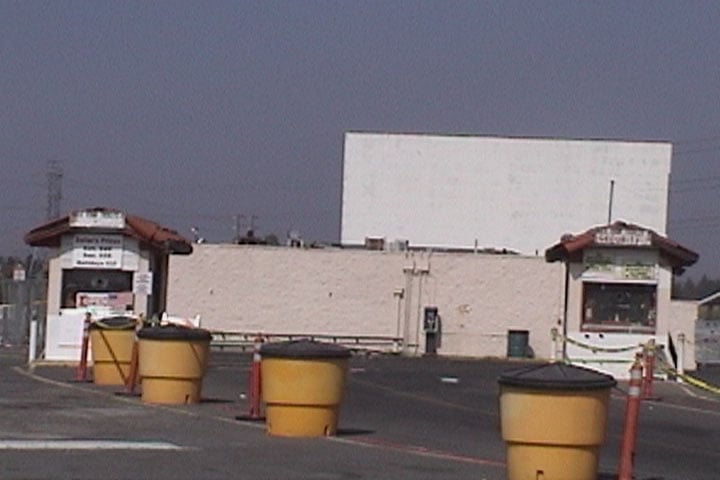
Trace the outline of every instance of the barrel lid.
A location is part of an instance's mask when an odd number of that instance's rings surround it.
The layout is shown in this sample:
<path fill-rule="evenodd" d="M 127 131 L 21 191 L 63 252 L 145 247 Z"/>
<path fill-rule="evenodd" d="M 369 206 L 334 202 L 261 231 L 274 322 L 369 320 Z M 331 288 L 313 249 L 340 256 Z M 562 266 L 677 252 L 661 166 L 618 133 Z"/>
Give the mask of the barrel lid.
<path fill-rule="evenodd" d="M 290 341 L 269 343 L 263 345 L 260 350 L 261 355 L 265 357 L 288 358 L 304 359 L 307 358 L 346 358 L 351 356 L 351 351 L 347 348 L 336 344 L 320 342 L 308 339 L 302 339 Z"/>
<path fill-rule="evenodd" d="M 137 321 L 135 318 L 126 316 L 113 316 L 111 317 L 106 317 L 98 319 L 91 323 L 88 328 L 91 330 L 96 329 L 121 330 L 130 330 L 135 328 Z"/>
<path fill-rule="evenodd" d="M 560 363 L 548 363 L 550 364 L 535 365 L 506 372 L 499 377 L 498 381 L 500 385 L 524 388 L 546 390 L 595 390 L 611 388 L 616 385 L 615 379 L 611 376 L 586 368 Z"/>
<path fill-rule="evenodd" d="M 204 329 L 183 327 L 175 325 L 165 325 L 161 326 L 157 326 L 145 327 L 138 331 L 137 335 L 140 339 L 163 340 L 203 340 L 210 341 L 212 337 L 211 333 Z"/>

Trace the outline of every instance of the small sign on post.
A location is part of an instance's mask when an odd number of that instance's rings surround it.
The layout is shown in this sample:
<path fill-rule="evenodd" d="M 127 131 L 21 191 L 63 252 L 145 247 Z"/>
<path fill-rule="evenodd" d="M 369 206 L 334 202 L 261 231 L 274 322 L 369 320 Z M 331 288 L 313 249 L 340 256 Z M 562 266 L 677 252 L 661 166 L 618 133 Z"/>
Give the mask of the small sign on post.
<path fill-rule="evenodd" d="M 152 295 L 153 273 L 151 272 L 135 272 L 133 276 L 133 293 L 137 295 L 145 295 L 149 296 Z"/>
<path fill-rule="evenodd" d="M 24 282 L 26 279 L 26 270 L 20 265 L 16 265 L 13 270 L 13 281 L 18 282 Z"/>

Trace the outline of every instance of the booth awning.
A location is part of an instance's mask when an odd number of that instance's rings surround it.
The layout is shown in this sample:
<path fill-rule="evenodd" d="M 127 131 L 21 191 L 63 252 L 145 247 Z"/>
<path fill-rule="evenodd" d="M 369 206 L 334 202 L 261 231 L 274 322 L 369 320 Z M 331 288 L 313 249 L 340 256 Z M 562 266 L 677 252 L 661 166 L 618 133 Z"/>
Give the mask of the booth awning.
<path fill-rule="evenodd" d="M 173 254 L 191 254 L 193 249 L 192 243 L 175 231 L 144 218 L 127 214 L 115 209 L 97 207 L 80 211 L 85 214 L 110 215 L 120 215 L 124 221 L 121 226 L 114 231 L 136 239 L 154 249 Z M 74 212 L 62 217 L 51 221 L 33 229 L 24 236 L 24 240 L 28 245 L 38 247 L 60 247 L 61 237 L 66 234 L 80 232 L 86 232 L 90 230 L 108 230 L 102 225 L 76 226 L 73 221 L 78 212 Z"/>
<path fill-rule="evenodd" d="M 594 227 L 580 234 L 564 234 L 560 242 L 547 249 L 544 256 L 548 262 L 561 261 L 582 261 L 582 251 L 589 247 L 598 248 L 641 248 L 658 250 L 662 259 L 679 274 L 685 267 L 693 265 L 698 259 L 699 255 L 695 252 L 666 237 L 644 227 L 622 221 L 617 221 L 611 224 Z"/>

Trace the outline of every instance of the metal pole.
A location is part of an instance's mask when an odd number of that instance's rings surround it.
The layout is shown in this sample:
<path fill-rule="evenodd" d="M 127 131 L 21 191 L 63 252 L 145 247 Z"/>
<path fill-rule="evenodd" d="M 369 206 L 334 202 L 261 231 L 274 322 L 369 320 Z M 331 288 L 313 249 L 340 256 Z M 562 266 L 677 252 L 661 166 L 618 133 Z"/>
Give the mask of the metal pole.
<path fill-rule="evenodd" d="M 568 321 L 569 299 L 570 271 L 570 265 L 567 260 L 565 263 L 564 288 L 563 313 L 562 324 L 562 359 L 563 361 L 567 360 L 567 344 L 566 340 L 568 337 Z"/>
<path fill-rule="evenodd" d="M 396 329 L 396 333 L 395 335 L 398 339 L 401 335 L 401 318 L 402 304 L 402 300 L 404 296 L 404 289 L 398 289 L 393 294 L 396 299 L 397 297 L 397 312 Z"/>
<path fill-rule="evenodd" d="M 612 221 L 613 197 L 614 199 L 614 187 L 615 181 L 611 178 L 610 185 L 609 199 L 608 208 L 608 217 L 607 222 L 609 225 Z"/>
<path fill-rule="evenodd" d="M 645 365 L 642 386 L 642 395 L 643 399 L 650 399 L 653 397 L 652 390 L 652 385 L 654 372 L 655 356 L 655 339 L 650 339 L 644 349 L 644 359 Z"/>
<path fill-rule="evenodd" d="M 254 340 L 252 362 L 250 371 L 248 388 L 249 392 L 248 399 L 248 417 L 251 419 L 261 419 L 261 404 L 262 398 L 261 375 L 261 364 L 262 360 L 260 351 L 264 339 L 259 333 Z"/>
<path fill-rule="evenodd" d="M 33 318 L 30 323 L 29 341 L 28 350 L 28 364 L 32 364 L 36 358 L 37 346 L 37 334 L 38 324 L 37 319 Z"/>
<path fill-rule="evenodd" d="M 403 343 L 402 347 L 403 353 L 408 355 L 411 341 L 410 331 L 411 309 L 412 295 L 413 277 L 414 265 L 412 269 L 406 268 L 404 271 L 406 279 L 404 312 L 403 331 L 402 338 L 403 336 Z"/>

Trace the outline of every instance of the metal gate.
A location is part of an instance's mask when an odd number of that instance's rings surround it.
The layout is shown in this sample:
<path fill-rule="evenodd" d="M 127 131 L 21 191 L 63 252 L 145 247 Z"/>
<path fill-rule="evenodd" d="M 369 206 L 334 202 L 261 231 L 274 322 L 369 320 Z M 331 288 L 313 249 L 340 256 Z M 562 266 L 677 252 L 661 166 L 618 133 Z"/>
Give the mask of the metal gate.
<path fill-rule="evenodd" d="M 720 320 L 716 319 L 696 319 L 695 340 L 695 357 L 697 365 L 708 364 L 716 364 L 720 363 Z"/>

